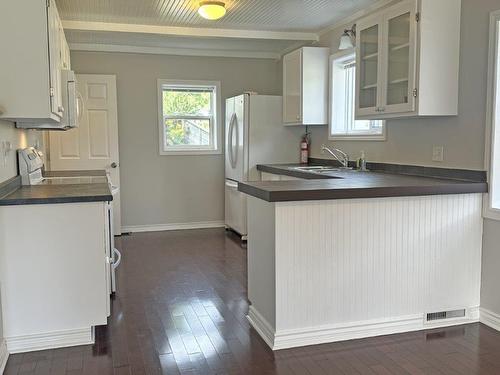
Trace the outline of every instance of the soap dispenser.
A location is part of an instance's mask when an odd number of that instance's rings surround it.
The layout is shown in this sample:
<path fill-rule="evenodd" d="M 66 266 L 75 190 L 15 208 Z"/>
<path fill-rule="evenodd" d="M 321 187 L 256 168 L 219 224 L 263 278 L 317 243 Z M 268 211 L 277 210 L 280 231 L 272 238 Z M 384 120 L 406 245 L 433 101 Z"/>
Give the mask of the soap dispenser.
<path fill-rule="evenodd" d="M 365 152 L 363 151 L 361 151 L 361 153 L 360 157 L 357 161 L 357 169 L 360 171 L 367 171 L 366 164 Z"/>

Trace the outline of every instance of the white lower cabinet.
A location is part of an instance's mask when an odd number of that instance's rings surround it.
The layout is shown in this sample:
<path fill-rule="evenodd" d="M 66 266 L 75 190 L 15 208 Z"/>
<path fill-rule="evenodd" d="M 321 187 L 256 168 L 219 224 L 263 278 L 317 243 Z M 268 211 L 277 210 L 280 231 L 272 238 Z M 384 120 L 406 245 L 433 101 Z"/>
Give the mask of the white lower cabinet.
<path fill-rule="evenodd" d="M 356 119 L 380 119 L 402 117 L 431 116 L 446 116 L 458 114 L 458 81 L 459 69 L 461 0 L 405 0 L 357 22 L 356 71 Z"/>
<path fill-rule="evenodd" d="M 109 276 L 107 225 L 107 209 L 105 201 L 93 203 L 51 204 L 10 206 L 0 207 L 0 279 L 4 335 L 9 353 L 24 352 L 69 346 L 88 344 L 93 342 L 93 326 L 106 324 L 109 308 L 109 292 L 107 280 Z"/>

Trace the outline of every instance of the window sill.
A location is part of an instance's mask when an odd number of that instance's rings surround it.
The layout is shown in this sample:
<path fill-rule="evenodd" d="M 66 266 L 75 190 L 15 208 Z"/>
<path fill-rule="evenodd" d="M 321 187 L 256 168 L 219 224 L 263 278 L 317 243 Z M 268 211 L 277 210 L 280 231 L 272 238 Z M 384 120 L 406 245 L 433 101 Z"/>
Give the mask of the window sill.
<path fill-rule="evenodd" d="M 332 141 L 386 141 L 387 139 L 386 134 L 381 134 L 383 135 L 329 135 L 328 139 Z"/>
<path fill-rule="evenodd" d="M 500 209 L 490 208 L 485 208 L 483 214 L 483 218 L 496 221 L 500 221 Z"/>
<path fill-rule="evenodd" d="M 201 150 L 203 149 L 197 150 L 195 149 L 191 150 L 187 150 L 183 149 L 185 150 L 171 150 L 165 151 L 161 150 L 160 153 L 161 156 L 189 156 L 210 155 L 218 155 L 222 154 L 222 150 Z"/>

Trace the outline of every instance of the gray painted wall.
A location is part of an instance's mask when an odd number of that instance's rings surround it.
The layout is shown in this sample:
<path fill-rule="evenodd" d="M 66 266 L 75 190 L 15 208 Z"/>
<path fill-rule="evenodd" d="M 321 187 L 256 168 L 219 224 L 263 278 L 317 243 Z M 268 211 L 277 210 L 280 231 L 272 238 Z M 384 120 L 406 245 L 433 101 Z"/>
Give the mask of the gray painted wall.
<path fill-rule="evenodd" d="M 483 246 L 482 282 L 481 295 L 481 307 L 485 308 L 498 314 L 500 314 L 500 237 L 500 222 L 484 219 Z"/>
<path fill-rule="evenodd" d="M 12 145 L 13 151 L 8 154 L 6 163 L 4 166 L 3 155 L 0 155 L 0 183 L 17 175 L 17 158 L 16 149 L 22 147 L 33 146 L 36 140 L 39 140 L 42 147 L 43 143 L 43 132 L 31 130 L 24 130 L 16 129 L 13 123 L 4 121 L 0 121 L 0 143 L 3 141 L 10 141 Z"/>
<path fill-rule="evenodd" d="M 368 142 L 336 141 L 335 144 L 350 154 L 353 159 L 358 156 L 361 150 L 365 150 L 368 160 L 375 161 L 476 169 L 484 169 L 484 145 L 488 40 L 489 12 L 500 8 L 499 0 L 462 0 L 461 41 L 459 116 L 422 119 L 391 120 L 387 122 L 388 132 L 387 142 Z M 337 52 L 339 39 L 344 26 L 322 36 L 319 45 L 332 48 L 332 52 Z M 312 156 L 320 156 L 320 145 L 327 139 L 327 126 L 313 129 Z M 436 163 L 431 160 L 433 145 L 444 145 L 444 162 Z"/>
<path fill-rule="evenodd" d="M 73 66 L 79 73 L 112 73 L 118 76 L 118 103 L 120 126 L 120 146 L 122 170 L 122 200 L 124 225 L 156 224 L 223 219 L 223 156 L 195 157 L 163 157 L 158 155 L 155 87 L 157 78 L 208 79 L 222 80 L 222 94 L 224 98 L 238 93 L 243 90 L 253 90 L 268 94 L 281 94 L 281 67 L 274 62 L 260 60 L 91 53 L 72 53 Z M 461 62 L 460 83 L 459 116 L 446 118 L 392 120 L 388 122 L 388 139 L 384 142 L 335 142 L 336 146 L 344 149 L 354 157 L 362 150 L 366 151 L 368 160 L 375 161 L 476 169 L 484 169 L 484 155 L 488 26 L 488 12 L 500 9 L 499 0 L 462 0 Z M 500 314 L 500 297 L 498 293 L 500 262 L 500 222 L 486 220 L 484 235 L 482 305 Z M 327 141 L 327 126 L 312 129 L 312 156 L 320 157 L 319 146 Z M 332 48 L 332 52 L 337 50 L 341 27 L 322 36 L 320 45 Z M 431 161 L 432 145 L 443 145 L 445 149 L 445 161 L 439 164 Z"/>
<path fill-rule="evenodd" d="M 75 52 L 72 56 L 72 67 L 78 73 L 116 74 L 117 80 L 121 178 L 122 226 L 218 221 L 224 219 L 224 155 L 198 156 L 160 156 L 158 146 L 157 78 L 173 79 L 220 80 L 222 99 L 248 91 L 256 91 L 262 94 L 281 94 L 281 70 L 279 62 L 268 60 L 131 54 L 109 53 Z"/>
<path fill-rule="evenodd" d="M 355 142 L 351 141 L 335 142 L 336 146 L 346 151 L 354 158 L 362 150 L 366 151 L 368 160 L 376 161 L 475 169 L 484 169 L 484 157 L 487 67 L 488 49 L 489 12 L 500 9 L 500 2 L 496 0 L 462 0 L 460 80 L 459 117 L 400 120 L 387 121 L 388 135 L 386 142 Z M 500 314 L 500 294 L 498 290 L 500 286 L 500 221 L 485 220 L 484 232 L 481 306 Z M 313 128 L 312 156 L 320 156 L 319 146 L 328 139 L 327 127 Z M 330 47 L 332 52 L 337 51 L 340 36 L 344 27 L 326 33 L 320 40 L 320 45 Z M 441 164 L 431 161 L 432 145 L 444 145 L 445 159 Z"/>

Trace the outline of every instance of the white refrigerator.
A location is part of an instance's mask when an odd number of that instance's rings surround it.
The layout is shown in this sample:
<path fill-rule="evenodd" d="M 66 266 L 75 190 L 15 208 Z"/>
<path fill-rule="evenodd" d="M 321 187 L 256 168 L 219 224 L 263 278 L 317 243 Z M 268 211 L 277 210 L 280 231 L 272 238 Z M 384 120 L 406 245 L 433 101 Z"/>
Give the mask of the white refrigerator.
<path fill-rule="evenodd" d="M 225 117 L 225 223 L 226 227 L 240 234 L 245 241 L 247 234 L 247 210 L 246 195 L 238 191 L 237 186 L 238 182 L 251 181 L 260 181 L 260 173 L 256 168 L 256 164 L 298 163 L 300 151 L 300 140 L 305 128 L 283 126 L 282 117 L 282 96 L 274 96 L 243 94 L 226 100 Z"/>

